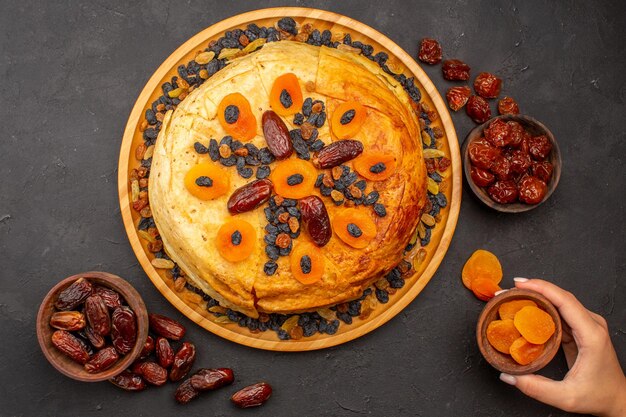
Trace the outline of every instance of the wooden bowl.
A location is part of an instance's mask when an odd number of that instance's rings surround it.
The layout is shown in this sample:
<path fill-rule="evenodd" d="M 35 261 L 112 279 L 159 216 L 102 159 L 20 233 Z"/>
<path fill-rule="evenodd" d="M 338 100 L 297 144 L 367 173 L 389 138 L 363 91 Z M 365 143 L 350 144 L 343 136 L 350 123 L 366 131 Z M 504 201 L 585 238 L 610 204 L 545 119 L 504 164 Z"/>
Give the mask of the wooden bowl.
<path fill-rule="evenodd" d="M 138 292 L 126 281 L 118 276 L 104 272 L 90 271 L 71 276 L 61 281 L 50 290 L 42 302 L 37 317 L 37 337 L 43 353 L 49 362 L 60 372 L 69 377 L 80 381 L 91 382 L 96 382 L 109 379 L 117 375 L 130 366 L 139 356 L 148 335 L 148 318 L 146 306 Z M 51 341 L 52 333 L 56 330 L 49 325 L 51 316 L 56 309 L 54 305 L 60 292 L 81 277 L 88 279 L 92 283 L 110 288 L 118 292 L 123 298 L 136 315 L 138 332 L 136 344 L 131 351 L 110 368 L 102 372 L 93 374 L 86 371 L 82 365 L 72 360 L 54 347 Z"/>
<path fill-rule="evenodd" d="M 561 171 L 561 156 L 557 141 L 549 129 L 543 124 L 537 120 L 529 116 L 521 115 L 510 115 L 508 114 L 495 117 L 475 128 L 468 134 L 463 144 L 461 152 L 462 155 L 465 178 L 474 194 L 486 205 L 497 211 L 511 213 L 518 213 L 532 210 L 547 200 L 555 190 L 559 182 Z M 547 185 L 547 192 L 542 201 L 534 205 L 518 202 L 507 204 L 500 204 L 491 199 L 484 188 L 477 186 L 473 181 L 470 174 L 471 164 L 469 157 L 469 144 L 483 136 L 484 130 L 496 119 L 507 121 L 513 120 L 519 122 L 532 136 L 544 135 L 549 139 L 552 145 L 552 151 L 547 159 L 553 166 L 553 173 L 551 178 Z"/>
<path fill-rule="evenodd" d="M 488 363 L 501 372 L 513 375 L 517 375 L 533 373 L 545 367 L 555 356 L 561 344 L 562 332 L 562 325 L 558 311 L 550 301 L 542 295 L 534 291 L 519 289 L 512 289 L 498 295 L 489 301 L 484 308 L 479 318 L 476 331 L 477 342 L 481 353 Z M 543 353 L 535 360 L 527 365 L 521 365 L 514 361 L 511 356 L 502 353 L 493 348 L 487 339 L 486 332 L 488 325 L 494 320 L 499 320 L 498 309 L 502 303 L 519 299 L 525 299 L 534 301 L 538 307 L 547 312 L 554 320 L 556 327 L 555 332 L 545 344 Z"/>

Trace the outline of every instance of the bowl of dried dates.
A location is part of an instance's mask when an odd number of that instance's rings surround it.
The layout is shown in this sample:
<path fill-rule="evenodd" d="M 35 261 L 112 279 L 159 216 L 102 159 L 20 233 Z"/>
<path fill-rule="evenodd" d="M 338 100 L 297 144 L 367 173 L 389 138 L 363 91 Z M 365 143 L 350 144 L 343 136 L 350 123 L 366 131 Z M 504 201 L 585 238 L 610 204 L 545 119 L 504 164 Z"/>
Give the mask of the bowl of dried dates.
<path fill-rule="evenodd" d="M 505 114 L 491 119 L 471 131 L 464 142 L 462 150 L 465 176 L 470 187 L 476 196 L 489 207 L 502 212 L 517 213 L 531 210 L 546 201 L 557 187 L 561 171 L 561 158 L 558 145 L 553 135 L 546 126 L 532 117 L 521 115 Z"/>
<path fill-rule="evenodd" d="M 148 335 L 149 321 L 146 307 L 140 295 L 129 283 L 118 276 L 103 272 L 86 272 L 66 278 L 53 287 L 45 297 L 40 307 L 37 318 L 37 334 L 39 343 L 46 358 L 59 371 L 67 376 L 80 381 L 95 382 L 109 379 L 121 373 L 133 363 L 140 355 Z"/>

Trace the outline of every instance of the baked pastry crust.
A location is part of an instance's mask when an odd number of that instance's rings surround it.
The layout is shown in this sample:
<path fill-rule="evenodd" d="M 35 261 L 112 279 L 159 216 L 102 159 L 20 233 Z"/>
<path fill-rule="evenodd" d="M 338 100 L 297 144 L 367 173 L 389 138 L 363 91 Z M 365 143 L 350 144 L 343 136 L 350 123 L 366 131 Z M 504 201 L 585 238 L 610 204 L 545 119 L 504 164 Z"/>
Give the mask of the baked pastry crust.
<path fill-rule="evenodd" d="M 150 206 L 166 251 L 186 274 L 188 280 L 225 306 L 256 318 L 259 312 L 286 313 L 309 311 L 357 298 L 372 283 L 394 267 L 401 259 L 404 248 L 414 233 L 426 198 L 426 171 L 423 159 L 418 120 L 410 104 L 410 99 L 400 84 L 368 59 L 350 52 L 289 41 L 267 43 L 261 50 L 233 61 L 195 90 L 172 112 L 167 113 L 155 146 L 149 183 Z M 260 148 L 266 146 L 260 117 L 269 107 L 269 93 L 275 78 L 289 71 L 298 77 L 304 95 L 324 101 L 329 115 L 344 101 L 353 100 L 363 104 L 368 112 L 365 122 L 354 138 L 362 142 L 365 151 L 380 151 L 395 155 L 397 166 L 393 175 L 384 181 L 368 183 L 368 188 L 378 191 L 387 211 L 386 217 L 371 216 L 377 227 L 377 235 L 364 249 L 356 249 L 345 244 L 334 234 L 329 243 L 321 249 L 325 259 L 325 269 L 321 281 L 308 285 L 301 284 L 290 272 L 289 257 L 279 257 L 277 273 L 268 277 L 262 270 L 266 260 L 263 238 L 266 221 L 262 208 L 236 215 L 250 223 L 257 229 L 257 244 L 251 256 L 240 262 L 231 263 L 221 257 L 215 244 L 216 231 L 230 217 L 226 203 L 234 190 L 250 181 L 238 176 L 235 169 L 225 168 L 231 176 L 231 192 L 210 201 L 199 200 L 189 193 L 183 183 L 186 172 L 197 163 L 210 161 L 209 157 L 194 152 L 194 142 L 208 143 L 211 138 L 221 139 L 226 134 L 217 119 L 217 107 L 222 98 L 237 91 L 247 98 L 258 123 L 257 136 L 250 141 Z M 319 137 L 327 144 L 332 142 L 328 122 L 319 129 Z M 331 219 L 344 208 L 331 203 L 323 196 Z M 289 117 L 283 119 L 290 129 L 296 128 Z M 303 232 L 294 243 L 308 238 Z M 304 88 L 307 84 L 316 88 L 311 92 Z M 371 208 L 357 207 L 370 212 Z"/>

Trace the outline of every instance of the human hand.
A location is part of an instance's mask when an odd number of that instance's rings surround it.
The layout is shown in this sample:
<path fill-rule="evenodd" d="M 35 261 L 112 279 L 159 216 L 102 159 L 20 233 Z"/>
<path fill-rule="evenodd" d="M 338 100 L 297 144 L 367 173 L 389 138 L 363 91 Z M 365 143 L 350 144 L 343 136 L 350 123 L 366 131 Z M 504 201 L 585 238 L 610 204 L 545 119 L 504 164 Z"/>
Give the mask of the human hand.
<path fill-rule="evenodd" d="M 562 381 L 556 381 L 534 374 L 515 376 L 503 373 L 499 376 L 501 380 L 516 387 L 525 394 L 537 400 L 569 412 L 586 413 L 609 417 L 626 417 L 626 378 L 621 368 L 614 348 L 611 341 L 606 320 L 601 316 L 588 310 L 570 293 L 549 282 L 537 279 L 515 278 L 516 288 L 532 290 L 540 293 L 550 300 L 558 310 L 563 321 L 562 347 L 565 354 L 569 370 Z"/>

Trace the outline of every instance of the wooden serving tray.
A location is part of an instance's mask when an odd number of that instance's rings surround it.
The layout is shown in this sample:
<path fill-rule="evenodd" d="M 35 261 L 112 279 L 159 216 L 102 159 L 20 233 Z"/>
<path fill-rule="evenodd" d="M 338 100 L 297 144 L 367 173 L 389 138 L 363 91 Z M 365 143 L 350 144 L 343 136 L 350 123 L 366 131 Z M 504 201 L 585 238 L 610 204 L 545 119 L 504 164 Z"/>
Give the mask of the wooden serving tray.
<path fill-rule="evenodd" d="M 158 290 L 178 309 L 191 320 L 215 334 L 237 343 L 256 348 L 279 351 L 305 351 L 330 347 L 355 339 L 377 328 L 392 318 L 408 305 L 422 290 L 433 276 L 447 251 L 455 229 L 460 209 L 462 181 L 462 168 L 457 136 L 445 103 L 428 77 L 415 61 L 402 49 L 390 39 L 367 25 L 345 16 L 317 9 L 284 7 L 258 10 L 238 15 L 219 22 L 189 39 L 165 60 L 148 81 L 135 103 L 126 126 L 121 146 L 118 171 L 118 188 L 122 217 L 132 247 L 141 265 Z M 440 126 L 445 133 L 442 150 L 452 162 L 447 180 L 450 184 L 445 192 L 449 205 L 441 211 L 442 219 L 432 231 L 431 241 L 425 248 L 427 252 L 426 257 L 406 280 L 405 286 L 392 295 L 387 304 L 379 304 L 366 320 L 356 317 L 351 325 L 341 324 L 335 335 L 319 334 L 297 340 L 280 341 L 274 331 L 254 333 L 234 323 L 215 323 L 215 317 L 207 311 L 201 297 L 187 290 L 176 292 L 173 288 L 173 281 L 166 270 L 157 270 L 151 265 L 152 254 L 147 250 L 146 242 L 139 238 L 136 226 L 140 215 L 131 208 L 129 173 L 140 165 L 134 156 L 134 149 L 143 142 L 139 127 L 145 111 L 161 94 L 160 85 L 175 75 L 178 66 L 193 59 L 197 51 L 204 50 L 210 41 L 223 36 L 224 32 L 236 28 L 243 28 L 253 22 L 261 26 L 274 26 L 278 19 L 287 16 L 293 17 L 300 26 L 308 22 L 321 31 L 327 29 L 351 34 L 353 39 L 372 45 L 375 52 L 384 51 L 406 76 L 413 76 L 422 94 L 422 103 L 426 103 L 440 115 L 430 126 Z"/>

